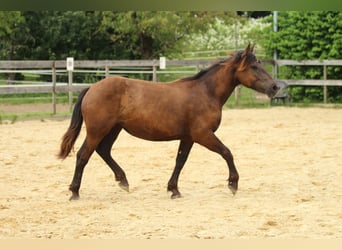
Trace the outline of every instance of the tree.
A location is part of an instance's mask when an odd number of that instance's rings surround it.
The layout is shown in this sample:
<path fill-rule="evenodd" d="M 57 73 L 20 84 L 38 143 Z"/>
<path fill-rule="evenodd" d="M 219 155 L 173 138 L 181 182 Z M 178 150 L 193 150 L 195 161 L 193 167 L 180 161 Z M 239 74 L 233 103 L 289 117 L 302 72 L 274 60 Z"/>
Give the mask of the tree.
<path fill-rule="evenodd" d="M 34 37 L 34 41 L 29 52 L 30 57 L 36 59 L 54 59 L 63 60 L 69 56 L 75 57 L 79 60 L 86 59 L 106 59 L 111 57 L 111 50 L 112 42 L 105 34 L 101 33 L 100 27 L 102 19 L 102 15 L 101 12 L 91 11 L 39 11 L 40 12 L 31 11 L 22 13 L 25 17 L 27 26 L 28 26 L 33 37 Z"/>
<path fill-rule="evenodd" d="M 29 46 L 30 41 L 32 40 L 32 36 L 29 34 L 29 30 L 26 25 L 25 18 L 21 12 L 15 11 L 0 11 L 0 59 L 5 60 L 10 60 L 21 59 L 24 52 Z M 16 75 L 15 73 L 10 73 L 6 75 L 9 84 L 11 84 L 11 81 L 15 79 Z"/>
<path fill-rule="evenodd" d="M 106 30 L 115 44 L 121 44 L 129 54 L 128 57 L 131 59 L 147 59 L 156 58 L 162 55 L 176 55 L 182 51 L 182 42 L 189 34 L 206 32 L 210 26 L 211 23 L 215 22 L 217 18 L 221 18 L 223 21 L 227 22 L 236 14 L 224 12 L 190 12 L 152 11 L 130 11 L 128 12 L 105 12 L 102 24 L 102 28 Z"/>
<path fill-rule="evenodd" d="M 342 59 L 342 13 L 331 11 L 291 11 L 289 12 L 279 12 L 278 17 L 278 32 L 273 32 L 271 25 L 265 30 L 263 44 L 269 56 L 273 56 L 273 51 L 277 50 L 279 59 L 306 60 Z M 281 77 L 296 79 L 318 79 L 323 77 L 322 67 L 301 67 L 286 67 L 281 69 Z M 292 93 L 294 98 L 300 100 L 307 98 L 310 100 L 321 100 L 323 96 L 322 88 L 316 87 L 292 87 Z M 330 101 L 342 101 L 342 87 L 328 87 Z M 342 79 L 342 67 L 328 67 L 328 79 Z M 266 21 L 272 22 L 271 16 Z"/>
<path fill-rule="evenodd" d="M 185 12 L 163 11 L 130 11 L 126 12 L 94 11 L 25 11 L 23 12 L 0 12 L 0 20 L 7 20 L 0 24 L 0 44 L 2 51 L 1 57 L 8 59 L 14 59 L 14 54 L 20 59 L 64 59 L 68 56 L 72 56 L 78 59 L 147 59 L 156 58 L 161 55 L 174 56 L 182 52 L 183 42 L 188 35 L 194 33 L 205 33 L 214 22 L 218 19 L 225 23 L 230 23 L 232 18 L 237 15 L 233 12 Z M 10 44 L 17 45 L 12 47 L 15 53 L 5 55 L 3 51 L 9 51 Z"/>
<path fill-rule="evenodd" d="M 25 22 L 25 18 L 21 12 L 15 11 L 1 11 L 0 14 L 0 58 L 9 60 L 18 59 L 22 51 L 26 49 L 30 40 L 32 39 L 30 35 L 27 27 Z"/>
<path fill-rule="evenodd" d="M 211 55 L 218 56 L 227 56 L 227 52 L 236 50 L 243 49 L 250 43 L 256 45 L 258 52 L 261 47 L 259 43 L 261 30 L 268 24 L 266 24 L 260 20 L 252 18 L 240 17 L 235 17 L 230 24 L 219 19 L 211 23 L 209 29 L 205 32 L 197 34 L 190 34 L 184 46 L 189 52 L 201 54 L 207 57 Z"/>

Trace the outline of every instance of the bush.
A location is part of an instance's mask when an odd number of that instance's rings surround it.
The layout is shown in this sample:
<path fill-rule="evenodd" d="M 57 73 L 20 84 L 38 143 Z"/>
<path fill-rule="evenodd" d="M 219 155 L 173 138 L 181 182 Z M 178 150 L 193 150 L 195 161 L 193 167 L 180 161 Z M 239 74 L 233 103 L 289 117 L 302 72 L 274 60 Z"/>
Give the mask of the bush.
<path fill-rule="evenodd" d="M 263 35 L 263 45 L 269 58 L 272 58 L 274 51 L 277 51 L 279 59 L 304 60 L 317 60 L 342 59 L 342 12 L 330 11 L 288 11 L 286 12 L 279 12 L 278 17 L 278 32 L 273 32 L 273 27 L 265 27 Z M 290 67 L 286 66 L 280 68 L 281 73 L 278 78 L 289 79 L 323 79 L 323 67 L 311 66 L 294 66 Z M 323 97 L 323 87 L 296 87 L 290 87 L 293 101 L 322 101 Z M 341 102 L 342 91 L 342 87 L 328 87 L 329 102 Z M 329 66 L 327 69 L 327 79 L 342 79 L 342 66 Z M 265 19 L 268 23 L 272 23 L 272 15 Z"/>

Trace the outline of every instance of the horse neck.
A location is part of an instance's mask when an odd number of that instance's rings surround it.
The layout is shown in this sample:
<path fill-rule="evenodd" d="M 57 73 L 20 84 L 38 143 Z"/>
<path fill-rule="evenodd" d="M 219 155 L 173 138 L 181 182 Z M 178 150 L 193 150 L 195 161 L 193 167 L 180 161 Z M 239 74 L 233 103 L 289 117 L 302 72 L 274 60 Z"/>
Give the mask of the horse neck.
<path fill-rule="evenodd" d="M 216 71 L 218 72 L 213 73 L 205 82 L 207 86 L 207 88 L 212 96 L 219 101 L 220 105 L 223 106 L 234 90 L 235 88 L 238 84 L 235 80 L 234 77 L 234 72 L 233 68 L 219 67 L 221 68 Z"/>

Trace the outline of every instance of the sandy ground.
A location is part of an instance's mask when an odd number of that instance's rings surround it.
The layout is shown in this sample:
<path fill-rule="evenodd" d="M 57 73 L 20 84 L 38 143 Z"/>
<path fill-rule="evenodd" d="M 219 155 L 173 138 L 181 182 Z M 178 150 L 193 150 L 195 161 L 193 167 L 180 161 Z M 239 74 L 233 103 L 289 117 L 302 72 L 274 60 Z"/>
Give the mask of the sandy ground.
<path fill-rule="evenodd" d="M 41 103 L 25 104 L 19 105 L 5 104 L 1 104 L 0 102 L 0 116 L 2 113 L 7 114 L 15 114 L 20 115 L 18 114 L 47 113 L 53 113 L 53 105 L 50 103 Z M 57 113 L 68 112 L 70 108 L 68 104 L 57 104 L 56 107 L 56 111 Z"/>
<path fill-rule="evenodd" d="M 85 171 L 80 193 L 81 199 L 77 201 L 68 201 L 70 194 L 68 188 L 74 171 L 75 153 L 62 162 L 55 157 L 59 147 L 60 139 L 69 124 L 69 120 L 32 120 L 0 125 L 0 238 L 103 238 L 120 239 L 174 238 L 178 239 L 276 238 L 294 239 L 303 238 L 342 238 L 342 110 L 310 108 L 304 109 L 279 107 L 269 109 L 225 110 L 221 126 L 217 134 L 233 152 L 240 175 L 239 191 L 234 197 L 227 188 L 228 169 L 221 157 L 200 146 L 195 145 L 180 177 L 179 187 L 183 197 L 172 201 L 165 188 L 173 168 L 178 142 L 151 142 L 140 140 L 122 132 L 112 152 L 114 157 L 126 172 L 130 186 L 129 194 L 120 189 L 114 180 L 112 172 L 95 153 Z M 77 151 L 84 137 L 84 128 L 74 147 Z"/>

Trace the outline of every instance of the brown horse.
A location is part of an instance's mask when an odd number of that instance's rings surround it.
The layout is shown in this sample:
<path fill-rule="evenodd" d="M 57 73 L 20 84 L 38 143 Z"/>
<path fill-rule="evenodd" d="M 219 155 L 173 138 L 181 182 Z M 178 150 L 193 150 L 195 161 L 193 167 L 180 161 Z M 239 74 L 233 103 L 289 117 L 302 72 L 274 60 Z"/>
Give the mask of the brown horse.
<path fill-rule="evenodd" d="M 178 178 L 192 147 L 195 142 L 221 155 L 227 163 L 229 170 L 228 186 L 234 195 L 238 188 L 238 181 L 239 177 L 230 150 L 213 133 L 218 129 L 221 119 L 222 107 L 237 85 L 241 84 L 273 97 L 279 89 L 275 82 L 252 52 L 254 48 L 249 45 L 246 49 L 201 71 L 193 76 L 166 83 L 157 83 L 114 76 L 102 80 L 81 92 L 75 105 L 70 125 L 62 140 L 59 156 L 62 160 L 68 156 L 79 134 L 83 120 L 86 126 L 86 137 L 81 147 L 77 153 L 75 172 L 69 189 L 72 193 L 71 199 L 78 199 L 80 186 L 84 168 L 95 149 L 112 170 L 121 188 L 128 190 L 129 185 L 124 171 L 111 156 L 111 148 L 119 133 L 123 129 L 132 135 L 143 139 L 155 141 L 180 140 L 175 167 L 168 184 L 167 190 L 172 192 L 171 198 L 181 197 L 178 187 Z"/>

